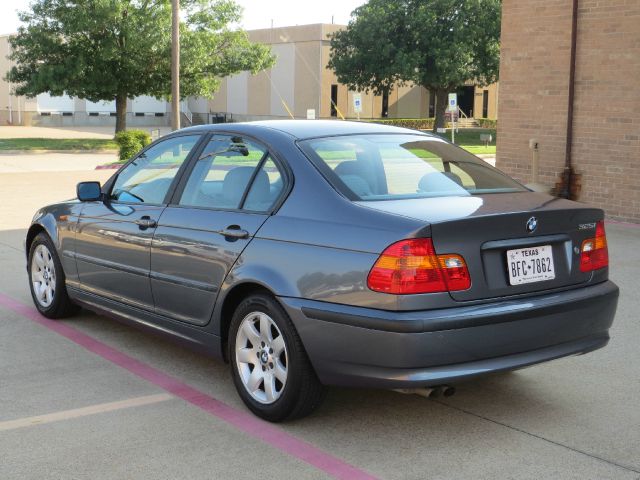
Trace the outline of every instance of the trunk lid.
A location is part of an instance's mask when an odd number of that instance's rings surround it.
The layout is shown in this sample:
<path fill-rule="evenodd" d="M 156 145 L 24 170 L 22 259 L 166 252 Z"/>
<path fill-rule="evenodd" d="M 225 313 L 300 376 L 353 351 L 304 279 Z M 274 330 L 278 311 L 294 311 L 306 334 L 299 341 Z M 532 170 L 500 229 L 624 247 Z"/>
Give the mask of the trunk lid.
<path fill-rule="evenodd" d="M 470 273 L 472 285 L 468 290 L 451 292 L 451 297 L 457 301 L 468 301 L 523 294 L 579 285 L 589 281 L 593 273 L 581 273 L 579 266 L 579 250 L 583 241 L 595 235 L 595 222 L 603 218 L 603 211 L 570 201 L 532 192 L 520 192 L 459 197 L 446 197 L 375 202 L 361 202 L 367 207 L 418 219 L 429 224 L 436 252 L 440 254 L 453 253 L 463 255 Z M 548 245 L 553 261 L 555 278 L 517 285 L 510 285 L 507 251 Z M 531 233 L 527 229 L 527 224 L 533 216 L 537 227 Z"/>

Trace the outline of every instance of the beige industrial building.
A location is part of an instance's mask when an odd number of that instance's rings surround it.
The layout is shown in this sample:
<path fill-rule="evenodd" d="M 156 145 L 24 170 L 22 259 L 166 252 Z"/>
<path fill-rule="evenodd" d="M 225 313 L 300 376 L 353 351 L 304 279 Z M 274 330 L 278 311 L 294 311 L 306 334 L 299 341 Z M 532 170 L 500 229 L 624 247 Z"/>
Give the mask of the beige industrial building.
<path fill-rule="evenodd" d="M 208 106 L 211 111 L 232 113 L 234 117 L 243 120 L 285 117 L 307 118 L 307 112 L 311 109 L 317 118 L 345 117 L 354 119 L 359 115 L 354 109 L 353 92 L 338 82 L 334 72 L 326 68 L 330 53 L 329 34 L 346 27 L 332 24 L 313 24 L 300 26 L 248 31 L 250 40 L 270 45 L 278 59 L 276 64 L 271 70 L 252 75 L 244 73 L 224 80 L 222 87 Z M 434 99 L 425 88 L 410 85 L 394 88 L 387 98 L 361 93 L 362 107 L 361 118 L 425 118 L 434 116 Z M 478 118 L 497 118 L 497 84 L 481 87 L 470 84 L 459 88 L 459 105 L 466 116 Z M 199 111 L 205 106 L 193 106 Z"/>
<path fill-rule="evenodd" d="M 575 172 L 572 190 L 576 199 L 603 207 L 611 218 L 640 222 L 640 1 L 618 0 L 600 1 L 582 0 L 576 10 L 575 53 L 572 62 L 573 0 L 504 0 L 503 5 L 499 116 L 497 143 L 497 167 L 526 182 L 532 181 L 530 140 L 537 142 L 540 166 L 539 180 L 548 187 L 555 187 L 569 160 Z"/>
<path fill-rule="evenodd" d="M 334 73 L 326 67 L 329 59 L 330 47 L 328 35 L 344 27 L 330 24 L 314 24 L 298 26 L 248 31 L 250 40 L 270 45 L 278 60 L 274 67 L 255 75 L 245 72 L 222 80 L 220 90 L 211 98 L 189 98 L 182 102 L 183 124 L 212 122 L 222 118 L 235 121 L 312 116 L 316 118 L 357 118 L 358 114 L 354 109 L 354 92 L 338 82 Z M 115 122 L 115 102 L 92 102 L 67 96 L 55 97 L 45 94 L 32 99 L 11 95 L 11 86 L 3 79 L 11 65 L 6 56 L 9 52 L 8 36 L 1 36 L 0 41 L 0 124 L 45 125 L 108 125 Z M 359 118 L 422 118 L 434 116 L 434 98 L 426 89 L 416 86 L 398 86 L 386 97 L 361 93 L 362 107 Z M 464 115 L 473 118 L 497 118 L 498 84 L 482 87 L 470 84 L 459 88 L 459 105 Z M 165 125 L 169 123 L 170 103 L 150 97 L 139 97 L 128 101 L 128 125 Z"/>

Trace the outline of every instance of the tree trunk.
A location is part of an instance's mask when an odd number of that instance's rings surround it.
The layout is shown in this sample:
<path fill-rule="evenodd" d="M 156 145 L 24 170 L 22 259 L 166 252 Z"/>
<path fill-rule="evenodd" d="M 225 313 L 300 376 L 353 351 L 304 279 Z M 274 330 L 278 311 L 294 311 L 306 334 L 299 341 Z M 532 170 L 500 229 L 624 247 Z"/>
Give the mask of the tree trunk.
<path fill-rule="evenodd" d="M 116 105 L 116 123 L 115 132 L 117 133 L 126 129 L 126 116 L 127 98 L 127 94 L 117 94 L 115 99 Z"/>
<path fill-rule="evenodd" d="M 445 128 L 445 115 L 447 110 L 448 102 L 448 88 L 436 88 L 435 91 L 436 98 L 435 113 L 435 120 L 433 130 L 434 134 L 438 128 Z"/>

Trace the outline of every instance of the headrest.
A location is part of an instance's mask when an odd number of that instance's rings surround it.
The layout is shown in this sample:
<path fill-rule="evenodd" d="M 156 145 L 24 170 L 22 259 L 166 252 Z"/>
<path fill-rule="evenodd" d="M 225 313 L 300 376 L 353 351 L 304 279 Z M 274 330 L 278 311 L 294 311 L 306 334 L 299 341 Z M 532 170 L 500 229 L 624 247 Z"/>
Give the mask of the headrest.
<path fill-rule="evenodd" d="M 458 191 L 462 186 L 462 180 L 457 174 L 450 172 L 433 172 L 424 175 L 420 180 L 418 186 L 419 191 L 426 192 Z"/>
<path fill-rule="evenodd" d="M 251 189 L 247 197 L 243 206 L 243 209 L 254 210 L 266 210 L 271 207 L 272 201 L 270 180 L 268 175 L 262 168 L 257 174 L 255 178 Z"/>
<path fill-rule="evenodd" d="M 367 196 L 372 194 L 372 186 L 369 182 L 370 173 L 367 167 L 367 165 L 359 161 L 344 161 L 337 165 L 334 171 L 347 186 L 358 196 Z"/>
<path fill-rule="evenodd" d="M 223 203 L 225 207 L 233 208 L 237 208 L 248 183 L 256 167 L 244 166 L 241 167 L 236 167 L 231 170 L 225 175 L 222 188 Z M 268 197 L 269 193 L 269 181 L 266 172 L 261 170 L 256 177 L 253 185 L 252 196 L 258 198 Z"/>
<path fill-rule="evenodd" d="M 340 178 L 347 187 L 357 195 L 360 197 L 366 197 L 372 194 L 371 190 L 367 182 L 361 176 L 357 175 L 341 175 Z"/>
<path fill-rule="evenodd" d="M 366 165 L 358 161 L 344 161 L 337 165 L 334 172 L 341 177 L 345 175 L 357 175 L 366 180 L 367 174 L 367 170 Z"/>

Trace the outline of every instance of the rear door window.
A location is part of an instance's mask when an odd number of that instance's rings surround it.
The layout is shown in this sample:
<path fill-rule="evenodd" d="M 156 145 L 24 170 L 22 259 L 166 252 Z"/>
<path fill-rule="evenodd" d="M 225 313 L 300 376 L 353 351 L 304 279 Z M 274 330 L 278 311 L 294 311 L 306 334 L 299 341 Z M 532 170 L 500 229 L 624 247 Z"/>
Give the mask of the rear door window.
<path fill-rule="evenodd" d="M 254 141 L 237 136 L 225 135 L 215 135 L 209 142 L 197 161 L 191 173 L 180 198 L 179 205 L 206 208 L 231 210 L 242 209 L 254 211 L 268 211 L 276 201 L 283 189 L 283 180 L 279 168 L 273 160 L 264 146 Z"/>
<path fill-rule="evenodd" d="M 268 156 L 258 172 L 242 206 L 244 210 L 263 212 L 269 211 L 273 207 L 283 191 L 284 187 L 284 180 L 282 172 L 277 163 L 269 156 Z"/>

